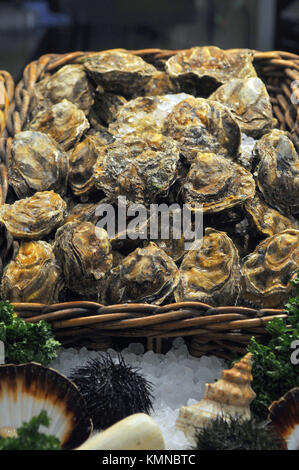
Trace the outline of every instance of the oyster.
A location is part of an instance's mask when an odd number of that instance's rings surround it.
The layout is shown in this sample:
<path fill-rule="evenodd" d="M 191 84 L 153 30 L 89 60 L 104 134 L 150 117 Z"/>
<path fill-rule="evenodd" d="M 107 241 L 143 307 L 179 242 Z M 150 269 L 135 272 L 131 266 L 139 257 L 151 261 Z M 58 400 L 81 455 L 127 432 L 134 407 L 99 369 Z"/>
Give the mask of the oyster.
<path fill-rule="evenodd" d="M 83 111 L 79 109 L 72 103 L 66 99 L 63 99 L 62 101 L 38 112 L 28 125 L 26 130 L 39 131 L 49 135 L 58 143 L 62 146 L 63 150 L 67 151 L 81 138 L 84 133 L 90 126 L 88 120 L 87 120 Z"/>
<path fill-rule="evenodd" d="M 213 153 L 202 153 L 198 152 L 197 156 L 194 160 L 187 175 L 185 180 L 182 185 L 183 199 L 191 210 L 196 210 L 196 206 L 202 205 L 203 212 L 210 213 L 221 211 L 243 203 L 249 198 L 253 197 L 255 193 L 255 185 L 253 177 L 249 172 L 239 165 L 232 162 L 228 159 Z"/>
<path fill-rule="evenodd" d="M 239 126 L 229 110 L 223 105 L 215 101 L 201 98 L 188 97 L 176 105 L 166 118 L 164 122 L 163 130 L 163 134 L 170 136 L 179 142 L 181 150 L 185 157 L 191 162 L 198 151 L 207 152 L 213 152 L 219 155 L 228 156 L 235 160 L 240 151 L 241 134 Z"/>
<path fill-rule="evenodd" d="M 36 192 L 33 196 L 23 199 L 18 200 L 12 204 L 5 204 L 0 207 L 0 221 L 3 222 L 7 229 L 15 239 L 41 239 L 50 233 L 63 223 L 65 217 L 66 205 L 65 201 L 57 194 L 53 191 L 44 191 L 42 192 Z"/>
<path fill-rule="evenodd" d="M 53 138 L 43 133 L 31 131 L 26 131 L 17 133 L 13 140 L 12 145 L 12 152 L 8 167 L 9 183 L 13 188 L 18 197 L 22 198 L 33 195 L 37 191 L 42 191 L 53 190 L 62 195 L 64 195 L 66 191 L 69 165 L 67 153 L 63 151 Z"/>
<path fill-rule="evenodd" d="M 182 50 L 167 60 L 166 65 L 166 70 L 170 77 L 178 80 L 182 86 L 189 86 L 197 91 L 197 95 L 207 96 L 215 90 L 220 85 L 229 81 L 234 78 L 239 78 L 256 77 L 257 75 L 252 63 L 254 51 L 244 49 L 226 50 L 222 50 L 214 46 L 207 46 L 203 47 L 196 47 L 186 50 Z"/>
<path fill-rule="evenodd" d="M 245 203 L 244 207 L 254 226 L 261 235 L 267 236 L 271 236 L 275 234 L 283 231 L 287 229 L 299 229 L 299 223 L 294 219 L 285 217 L 280 213 L 276 210 L 268 206 L 263 200 L 259 193 L 256 193 L 253 199 L 248 199 Z"/>
<path fill-rule="evenodd" d="M 139 92 L 157 71 L 153 65 L 147 63 L 140 57 L 130 53 L 125 50 L 119 50 L 118 49 L 100 52 L 91 55 L 84 60 L 84 67 L 87 72 L 96 82 L 104 88 L 105 92 L 112 92 L 118 94 L 124 95 L 125 97 L 130 96 Z"/>
<path fill-rule="evenodd" d="M 299 230 L 288 229 L 267 238 L 258 244 L 255 250 L 243 260 L 241 272 L 242 297 L 246 300 L 262 306 L 266 308 L 282 308 L 288 298 L 291 291 L 291 280 L 295 278 L 299 263 Z"/>
<path fill-rule="evenodd" d="M 180 280 L 174 292 L 174 297 L 177 302 L 186 301 L 198 301 L 207 303 L 211 305 L 233 305 L 238 297 L 240 286 L 240 268 L 238 251 L 234 244 L 225 232 L 218 231 L 211 228 L 206 228 L 201 247 L 197 250 L 190 250 L 183 258 L 180 268 Z"/>
<path fill-rule="evenodd" d="M 113 257 L 111 251 L 111 246 L 107 232 L 104 229 L 97 227 L 91 222 L 85 222 L 76 221 L 66 224 L 56 231 L 54 250 L 56 257 L 63 269 L 66 286 L 72 291 L 84 296 L 97 296 L 103 287 L 103 282 L 113 263 Z"/>
<path fill-rule="evenodd" d="M 177 267 L 173 260 L 162 250 L 157 247 L 157 245 L 151 242 L 146 248 L 138 248 L 126 257 L 117 267 L 112 270 L 107 282 L 107 286 L 105 294 L 105 300 L 109 303 L 137 302 L 161 304 L 174 290 L 179 280 L 179 272 Z"/>
<path fill-rule="evenodd" d="M 174 94 L 179 92 L 180 87 L 176 80 L 171 79 L 169 75 L 163 71 L 157 71 L 144 86 L 142 91 L 142 95 L 147 96 L 155 96 L 169 94 Z"/>
<path fill-rule="evenodd" d="M 114 120 L 118 110 L 125 104 L 126 104 L 127 100 L 122 96 L 111 93 L 97 93 L 95 99 L 94 112 L 96 115 L 98 120 L 104 124 L 108 126 L 110 122 Z"/>
<path fill-rule="evenodd" d="M 54 255 L 52 247 L 49 243 L 42 241 L 31 241 L 27 242 L 22 242 L 15 258 L 5 268 L 1 284 L 1 299 L 8 299 L 13 302 L 38 302 L 46 304 L 51 304 L 59 301 L 59 294 L 64 286 L 62 272 L 57 263 Z"/>
<path fill-rule="evenodd" d="M 79 196 L 82 200 L 87 199 L 89 195 L 93 194 L 96 190 L 93 172 L 93 167 L 96 162 L 101 146 L 107 145 L 109 141 L 106 137 L 99 138 L 97 134 L 87 136 L 84 140 L 76 144 L 74 148 L 71 152 L 69 158 L 70 171 L 69 172 L 69 184 L 74 195 Z"/>
<path fill-rule="evenodd" d="M 190 96 L 184 93 L 178 93 L 180 94 L 144 97 L 138 97 L 129 101 L 123 106 L 119 110 L 115 116 L 115 120 L 109 126 L 109 131 L 116 136 L 119 137 L 130 134 L 138 135 L 142 135 L 146 132 L 161 132 L 164 121 L 167 116 L 177 104 Z"/>
<path fill-rule="evenodd" d="M 122 196 L 126 198 L 128 204 L 136 203 L 147 204 L 154 202 L 156 197 L 162 193 L 166 193 L 178 177 L 178 173 L 177 168 L 180 155 L 177 143 L 171 138 L 165 137 L 160 134 L 149 134 L 143 137 L 137 136 L 127 136 L 121 139 L 117 139 L 114 143 L 106 146 L 99 147 L 98 152 L 98 158 L 93 168 L 96 187 L 104 192 L 111 202 L 116 202 L 118 196 Z"/>
<path fill-rule="evenodd" d="M 95 225 L 99 218 L 96 215 L 96 211 L 98 207 L 98 203 L 79 203 L 77 204 L 71 204 L 68 208 L 67 212 L 67 216 L 65 220 L 65 224 L 76 221 L 85 222 L 91 222 Z"/>
<path fill-rule="evenodd" d="M 93 86 L 88 78 L 83 66 L 78 64 L 70 64 L 62 67 L 59 70 L 49 77 L 47 77 L 38 83 L 37 88 L 37 96 L 39 100 L 38 106 L 48 107 L 49 105 L 58 103 L 64 99 L 66 99 L 74 104 L 87 115 L 93 103 L 94 98 L 93 97 L 94 93 Z"/>
<path fill-rule="evenodd" d="M 299 213 L 299 157 L 292 142 L 286 132 L 275 129 L 263 136 L 257 143 L 255 149 L 260 161 L 258 166 L 257 175 L 257 185 L 263 195 L 265 200 L 268 204 L 286 215 L 295 214 Z"/>
<path fill-rule="evenodd" d="M 256 138 L 260 137 L 274 127 L 275 121 L 273 117 L 272 107 L 266 87 L 259 77 L 251 77 L 244 79 L 233 79 L 218 88 L 209 98 L 225 105 L 229 108 L 239 125 L 241 131 L 248 135 Z"/>

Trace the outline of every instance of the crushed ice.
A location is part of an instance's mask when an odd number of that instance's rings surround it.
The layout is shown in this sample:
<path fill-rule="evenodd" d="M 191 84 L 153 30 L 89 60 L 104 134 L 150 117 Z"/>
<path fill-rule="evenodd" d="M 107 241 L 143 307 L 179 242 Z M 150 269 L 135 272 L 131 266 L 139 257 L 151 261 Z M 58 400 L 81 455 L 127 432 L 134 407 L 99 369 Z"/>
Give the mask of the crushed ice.
<path fill-rule="evenodd" d="M 154 353 L 153 351 L 145 351 L 142 343 L 132 343 L 126 348 L 121 351 L 126 363 L 138 368 L 141 374 L 152 383 L 154 399 L 152 416 L 162 431 L 164 438 L 166 449 L 173 450 L 179 450 L 190 449 L 190 444 L 186 439 L 183 433 L 175 428 L 175 423 L 181 406 L 194 404 L 202 399 L 206 383 L 211 383 L 220 378 L 222 370 L 227 367 L 225 361 L 214 356 L 204 356 L 197 358 L 190 355 L 183 338 L 176 338 L 173 342 L 172 348 L 165 354 Z M 106 352 L 91 351 L 84 348 L 79 350 L 72 348 L 61 349 L 59 356 L 50 366 L 68 377 L 72 369 L 84 365 L 88 360 Z M 117 360 L 117 351 L 108 348 L 111 357 Z"/>

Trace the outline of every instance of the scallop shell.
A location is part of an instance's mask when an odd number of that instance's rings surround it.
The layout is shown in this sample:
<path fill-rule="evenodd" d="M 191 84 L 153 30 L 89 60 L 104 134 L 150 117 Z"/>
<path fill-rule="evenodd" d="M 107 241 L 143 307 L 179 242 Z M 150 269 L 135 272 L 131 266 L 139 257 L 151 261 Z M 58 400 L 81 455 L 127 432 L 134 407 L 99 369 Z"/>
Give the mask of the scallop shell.
<path fill-rule="evenodd" d="M 278 400 L 272 403 L 269 408 L 269 414 L 268 418 L 270 422 L 275 428 L 286 442 L 288 450 L 299 450 L 299 387 L 295 387 L 287 392 L 285 395 Z"/>
<path fill-rule="evenodd" d="M 203 399 L 197 404 L 190 406 L 185 406 L 181 408 L 176 423 L 176 427 L 184 432 L 187 438 L 191 441 L 194 439 L 197 427 L 204 427 L 206 423 L 220 415 L 225 419 L 229 421 L 231 417 L 238 417 L 244 419 L 250 419 L 251 415 L 250 408 L 250 404 L 256 395 L 251 386 L 252 377 L 251 370 L 251 354 L 248 353 L 230 369 L 223 370 L 221 379 L 212 384 L 206 384 L 206 387 Z"/>
<path fill-rule="evenodd" d="M 7 427 L 19 428 L 24 422 L 28 422 L 31 418 L 38 415 L 42 410 L 46 411 L 50 419 L 49 427 L 41 428 L 42 432 L 56 436 L 60 440 L 62 449 L 73 449 L 79 446 L 88 439 L 92 431 L 92 423 L 87 413 L 85 402 L 75 385 L 65 377 L 52 369 L 33 362 L 19 365 L 0 365 L 0 428 Z"/>

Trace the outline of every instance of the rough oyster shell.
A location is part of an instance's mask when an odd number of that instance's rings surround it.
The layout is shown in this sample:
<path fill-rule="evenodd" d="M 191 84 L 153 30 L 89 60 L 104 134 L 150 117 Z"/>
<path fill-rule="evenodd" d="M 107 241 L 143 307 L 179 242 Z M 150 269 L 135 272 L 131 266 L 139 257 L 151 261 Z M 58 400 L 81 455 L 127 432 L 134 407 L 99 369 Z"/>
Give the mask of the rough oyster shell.
<path fill-rule="evenodd" d="M 196 89 L 198 95 L 207 96 L 215 90 L 218 86 L 223 84 L 234 78 L 257 77 L 255 69 L 252 64 L 253 55 L 254 51 L 244 49 L 226 50 L 222 50 L 214 46 L 206 46 L 204 47 L 196 47 L 186 50 L 182 50 L 167 60 L 165 68 L 168 74 L 173 78 L 178 80 L 182 86 L 187 84 Z"/>
<path fill-rule="evenodd" d="M 257 138 L 270 131 L 275 123 L 273 116 L 272 107 L 266 87 L 259 77 L 252 77 L 244 79 L 233 79 L 218 88 L 218 89 L 208 98 L 221 103 L 228 107 L 236 119 L 242 132 L 249 136 Z"/>
<path fill-rule="evenodd" d="M 182 185 L 182 193 L 184 202 L 189 206 L 191 210 L 196 210 L 197 205 L 202 205 L 203 212 L 208 213 L 218 212 L 243 203 L 249 198 L 253 197 L 255 193 L 255 185 L 253 177 L 249 172 L 239 165 L 232 162 L 228 159 L 213 153 L 202 153 L 198 152 Z"/>
<path fill-rule="evenodd" d="M 185 406 L 181 408 L 176 423 L 176 427 L 184 432 L 187 438 L 192 442 L 195 437 L 197 429 L 206 425 L 210 420 L 214 419 L 218 416 L 222 416 L 225 420 L 229 421 L 232 417 L 237 417 L 241 419 L 251 419 L 250 403 L 257 396 L 251 387 L 252 378 L 251 369 L 251 354 L 248 353 L 230 369 L 223 370 L 221 379 L 212 384 L 206 384 L 206 387 L 203 399 L 194 405 L 190 406 Z"/>
<path fill-rule="evenodd" d="M 131 96 L 139 92 L 157 71 L 155 67 L 147 63 L 140 57 L 123 50 L 110 50 L 93 54 L 84 60 L 84 67 L 87 72 L 97 83 L 103 87 L 106 92 L 112 92 L 127 96 Z"/>
<path fill-rule="evenodd" d="M 1 284 L 1 299 L 8 299 L 13 302 L 38 302 L 46 304 L 51 304 L 59 301 L 59 294 L 64 286 L 62 272 L 57 264 L 52 247 L 49 243 L 42 241 L 21 242 L 16 258 L 5 267 Z"/>
<path fill-rule="evenodd" d="M 225 232 L 218 231 L 211 228 L 206 228 L 202 242 L 202 246 L 197 250 L 190 250 L 183 258 L 180 268 L 180 280 L 174 292 L 176 302 L 187 301 L 198 301 L 207 303 L 211 305 L 233 305 L 238 296 L 240 288 L 240 268 L 238 251 L 234 244 Z"/>
<path fill-rule="evenodd" d="M 299 230 L 288 229 L 272 236 L 259 243 L 254 251 L 243 260 L 243 264 L 241 270 L 241 283 L 242 289 L 241 294 L 244 299 L 264 307 L 275 308 L 282 308 L 284 304 L 287 300 L 291 291 L 291 281 L 295 278 L 299 263 Z"/>
<path fill-rule="evenodd" d="M 68 207 L 67 216 L 65 220 L 65 224 L 72 222 L 78 221 L 83 222 L 91 222 L 95 225 L 98 220 L 98 216 L 96 215 L 96 211 L 98 207 L 99 203 L 79 203 L 77 204 L 72 204 Z"/>
<path fill-rule="evenodd" d="M 79 196 L 82 200 L 86 199 L 96 191 L 95 181 L 93 171 L 93 167 L 96 162 L 98 155 L 100 151 L 100 147 L 107 144 L 109 140 L 104 138 L 100 138 L 96 135 L 89 135 L 82 141 L 77 144 L 71 152 L 69 158 L 70 171 L 69 172 L 69 183 L 72 191 L 75 196 Z"/>
<path fill-rule="evenodd" d="M 189 95 L 182 93 L 178 93 L 178 94 L 158 96 L 138 97 L 131 100 L 121 107 L 115 116 L 115 120 L 109 125 L 109 131 L 116 136 L 119 137 L 130 134 L 137 134 L 142 135 L 146 132 L 161 132 L 162 127 L 165 119 L 172 110 L 176 104 L 189 97 Z"/>
<path fill-rule="evenodd" d="M 19 365 L 0 365 L 0 380 L 1 384 L 0 401 L 0 427 L 5 426 L 19 428 L 24 422 L 28 422 L 31 418 L 38 415 L 42 410 L 46 411 L 50 421 L 49 427 L 43 429 L 43 433 L 56 436 L 60 440 L 62 449 L 74 449 L 90 437 L 92 430 L 92 423 L 87 413 L 86 405 L 76 386 L 64 376 L 53 369 L 52 369 L 33 362 Z"/>
<path fill-rule="evenodd" d="M 36 192 L 33 196 L 23 199 L 18 200 L 12 204 L 5 204 L 0 207 L 0 219 L 5 225 L 8 231 L 17 239 L 41 239 L 50 233 L 63 223 L 65 217 L 66 205 L 65 201 L 57 194 L 53 191 L 45 191 L 41 192 Z"/>
<path fill-rule="evenodd" d="M 178 176 L 177 168 L 180 155 L 177 144 L 173 139 L 165 137 L 160 134 L 153 134 L 142 137 L 138 136 L 127 136 L 121 139 L 117 139 L 114 143 L 99 148 L 98 157 L 93 169 L 96 187 L 104 192 L 111 202 L 116 202 L 118 196 L 126 197 L 128 204 L 136 203 L 147 204 L 154 202 L 157 195 L 167 192 Z"/>
<path fill-rule="evenodd" d="M 152 241 L 146 248 L 138 248 L 124 259 L 117 267 L 112 270 L 107 282 L 107 286 L 105 294 L 105 300 L 109 303 L 137 302 L 161 304 L 174 290 L 179 280 L 179 272 L 177 267 L 173 260 L 162 250 L 158 248 Z"/>
<path fill-rule="evenodd" d="M 88 78 L 83 66 L 78 64 L 70 64 L 62 67 L 52 75 L 40 81 L 38 85 L 37 96 L 39 100 L 38 107 L 42 106 L 43 107 L 58 103 L 64 99 L 66 99 L 74 104 L 87 115 L 93 103 L 94 90 L 89 79 Z"/>
<path fill-rule="evenodd" d="M 268 204 L 286 215 L 299 213 L 299 157 L 292 142 L 288 137 L 287 133 L 276 129 L 263 136 L 256 144 L 255 150 L 260 160 L 257 172 L 257 185 Z"/>
<path fill-rule="evenodd" d="M 169 75 L 163 71 L 157 71 L 144 86 L 142 91 L 142 95 L 147 96 L 156 96 L 168 94 L 174 94 L 179 92 L 180 87 L 176 80 L 171 79 Z"/>
<path fill-rule="evenodd" d="M 263 200 L 257 191 L 254 198 L 246 200 L 244 207 L 254 226 L 261 235 L 267 236 L 271 236 L 275 234 L 283 231 L 287 229 L 299 229 L 299 223 L 294 219 L 285 217 L 280 213 L 276 210 L 268 206 Z"/>
<path fill-rule="evenodd" d="M 65 151 L 69 150 L 82 136 L 87 129 L 89 129 L 90 125 L 83 111 L 79 109 L 72 103 L 66 99 L 63 99 L 62 101 L 48 108 L 42 110 L 37 113 L 27 127 L 27 130 L 44 132 L 46 134 L 50 135 L 56 142 L 60 144 Z"/>
<path fill-rule="evenodd" d="M 123 96 L 112 93 L 103 93 L 98 92 L 96 95 L 94 108 L 93 110 L 96 115 L 98 120 L 107 126 L 114 120 L 116 115 L 118 111 L 127 101 Z"/>
<path fill-rule="evenodd" d="M 112 267 L 113 261 L 113 257 L 111 251 L 111 246 L 107 232 L 103 229 L 96 226 L 90 222 L 78 222 L 67 223 L 56 232 L 54 247 L 54 252 L 59 263 L 61 264 L 64 274 L 66 285 L 71 291 L 87 296 L 97 296 L 103 287 L 103 280 Z"/>
<path fill-rule="evenodd" d="M 66 192 L 69 165 L 68 162 L 68 156 L 51 137 L 41 132 L 25 131 L 17 134 L 13 140 L 12 145 L 12 153 L 8 169 L 9 179 L 9 183 L 13 188 L 18 197 L 22 198 L 33 195 L 37 191 L 42 191 L 53 190 L 62 195 Z"/>
<path fill-rule="evenodd" d="M 241 135 L 240 128 L 228 108 L 218 102 L 201 98 L 188 97 L 175 106 L 165 119 L 163 129 L 163 134 L 170 136 L 179 142 L 181 150 L 185 157 L 191 162 L 196 155 L 198 151 L 207 152 L 213 152 L 219 155 L 228 156 L 235 160 L 238 155 L 240 149 Z"/>

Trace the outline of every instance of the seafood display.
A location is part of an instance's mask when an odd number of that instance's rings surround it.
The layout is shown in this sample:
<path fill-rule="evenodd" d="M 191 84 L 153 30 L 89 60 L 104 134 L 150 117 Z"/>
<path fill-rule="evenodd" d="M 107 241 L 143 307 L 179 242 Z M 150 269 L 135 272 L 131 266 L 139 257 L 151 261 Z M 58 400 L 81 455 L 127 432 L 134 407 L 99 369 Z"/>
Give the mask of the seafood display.
<path fill-rule="evenodd" d="M 250 404 L 256 395 L 251 386 L 252 377 L 251 372 L 251 354 L 248 353 L 230 369 L 223 370 L 221 379 L 212 384 L 207 384 L 203 398 L 199 403 L 191 406 L 185 406 L 181 408 L 176 423 L 176 427 L 184 432 L 187 438 L 192 441 L 196 433 L 196 429 L 201 427 L 211 420 L 221 415 L 224 419 L 229 421 L 233 416 L 242 419 L 250 419 L 251 415 Z"/>
<path fill-rule="evenodd" d="M 0 206 L 2 242 L 0 253 L 1 297 L 10 300 L 49 303 L 80 299 L 112 303 L 133 302 L 162 303 L 198 300 L 213 305 L 239 305 L 281 308 L 290 290 L 290 283 L 298 266 L 299 246 L 299 158 L 289 133 L 277 129 L 267 88 L 258 76 L 253 64 L 254 51 L 245 49 L 223 50 L 213 46 L 192 48 L 176 53 L 155 65 L 145 56 L 141 57 L 124 49 L 117 49 L 87 54 L 77 62 L 48 71 L 35 86 L 34 99 L 23 130 L 15 135 L 7 157 L 9 191 L 6 203 Z M 202 246 L 187 247 L 183 223 L 179 234 L 174 226 L 174 216 L 169 212 L 170 228 L 168 237 L 163 236 L 164 209 L 173 205 L 189 211 L 191 231 L 196 225 L 196 217 L 202 214 Z M 146 224 L 153 219 L 152 205 L 160 207 L 159 228 L 153 233 Z M 131 224 L 141 207 L 144 215 L 139 225 L 143 235 Z M 113 213 L 106 214 L 107 226 L 100 225 L 103 214 L 108 206 Z M 126 227 L 119 222 L 124 210 Z"/>

